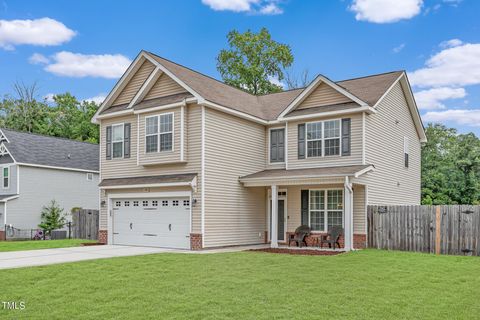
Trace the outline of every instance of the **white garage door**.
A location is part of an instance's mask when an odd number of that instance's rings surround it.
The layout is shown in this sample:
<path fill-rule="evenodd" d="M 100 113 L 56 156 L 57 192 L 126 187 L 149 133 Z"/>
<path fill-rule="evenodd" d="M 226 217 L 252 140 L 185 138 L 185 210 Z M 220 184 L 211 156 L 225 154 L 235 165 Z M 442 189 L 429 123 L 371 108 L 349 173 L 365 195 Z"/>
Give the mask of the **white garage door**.
<path fill-rule="evenodd" d="M 113 243 L 121 245 L 132 245 L 190 249 L 190 243 L 189 235 L 190 231 L 190 198 L 182 197 L 176 198 L 147 198 L 113 199 Z"/>

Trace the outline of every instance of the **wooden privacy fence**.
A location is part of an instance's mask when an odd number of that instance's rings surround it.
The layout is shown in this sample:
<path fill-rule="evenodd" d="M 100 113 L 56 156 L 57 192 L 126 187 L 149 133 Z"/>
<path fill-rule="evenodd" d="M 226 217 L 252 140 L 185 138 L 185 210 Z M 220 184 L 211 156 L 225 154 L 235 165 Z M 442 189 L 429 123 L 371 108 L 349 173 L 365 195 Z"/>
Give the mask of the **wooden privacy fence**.
<path fill-rule="evenodd" d="M 450 205 L 434 206 L 420 205 L 400 206 L 368 206 L 367 212 L 368 234 L 368 247 L 382 249 L 412 251 L 441 254 L 470 255 L 480 256 L 480 206 L 458 205 Z"/>
<path fill-rule="evenodd" d="M 81 209 L 72 213 L 72 237 L 74 238 L 81 239 L 98 240 L 99 220 L 99 210 Z"/>

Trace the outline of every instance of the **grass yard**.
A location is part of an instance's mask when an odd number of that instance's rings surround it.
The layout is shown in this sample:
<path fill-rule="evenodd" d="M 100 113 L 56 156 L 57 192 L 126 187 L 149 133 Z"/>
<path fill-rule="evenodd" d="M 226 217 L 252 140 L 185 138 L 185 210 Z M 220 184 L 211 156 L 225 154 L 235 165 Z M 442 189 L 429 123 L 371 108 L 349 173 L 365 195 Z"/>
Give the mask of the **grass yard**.
<path fill-rule="evenodd" d="M 25 241 L 0 241 L 0 252 L 13 251 L 33 250 L 38 249 L 42 249 L 59 248 L 80 246 L 82 242 L 83 243 L 92 242 L 96 241 L 77 239 L 67 239 L 63 240 L 47 240 Z"/>
<path fill-rule="evenodd" d="M 437 256 L 412 253 L 365 250 L 334 256 L 300 256 L 251 252 L 212 254 L 163 254 L 99 260 L 76 263 L 0 271 L 1 286 L 0 301 L 25 301 L 26 310 L 0 310 L 0 318 L 51 318 L 98 319 L 102 318 L 131 319 L 377 319 L 457 319 L 479 318 L 480 313 L 480 257 Z"/>

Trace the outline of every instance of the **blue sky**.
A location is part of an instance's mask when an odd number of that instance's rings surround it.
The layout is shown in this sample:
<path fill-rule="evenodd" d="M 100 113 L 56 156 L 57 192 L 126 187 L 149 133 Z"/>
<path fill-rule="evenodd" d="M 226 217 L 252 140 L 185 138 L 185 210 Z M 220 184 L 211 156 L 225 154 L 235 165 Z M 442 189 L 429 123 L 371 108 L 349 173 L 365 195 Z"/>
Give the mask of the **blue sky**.
<path fill-rule="evenodd" d="M 298 73 L 307 68 L 312 76 L 320 73 L 334 80 L 339 80 L 395 70 L 407 70 L 424 122 L 437 121 L 465 132 L 473 131 L 480 137 L 480 0 L 332 0 L 328 1 L 284 0 L 200 0 L 178 1 L 18 1 L 0 0 L 0 95 L 11 93 L 14 81 L 38 84 L 40 97 L 69 91 L 78 98 L 99 100 L 108 93 L 129 63 L 143 48 L 204 73 L 219 78 L 215 66 L 215 58 L 219 50 L 226 47 L 226 34 L 232 29 L 243 31 L 250 29 L 257 31 L 262 27 L 269 28 L 274 40 L 291 45 L 295 60 L 292 70 Z"/>

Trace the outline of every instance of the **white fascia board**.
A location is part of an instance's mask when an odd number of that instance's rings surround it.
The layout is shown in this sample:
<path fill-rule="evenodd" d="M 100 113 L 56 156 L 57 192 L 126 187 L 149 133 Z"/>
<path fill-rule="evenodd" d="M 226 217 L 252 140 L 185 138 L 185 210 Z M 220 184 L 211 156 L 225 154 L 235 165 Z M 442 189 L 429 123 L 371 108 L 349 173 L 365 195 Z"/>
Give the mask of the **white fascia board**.
<path fill-rule="evenodd" d="M 176 107 L 185 107 L 187 103 L 187 100 L 185 99 L 182 101 L 173 103 L 159 106 L 155 107 L 148 108 L 139 110 L 132 112 L 135 114 L 139 114 L 148 113 L 152 112 L 159 111 Z"/>
<path fill-rule="evenodd" d="M 6 139 L 7 143 L 11 143 L 10 142 L 7 136 L 8 135 L 5 135 L 3 131 L 0 129 L 0 133 L 1 133 L 0 137 L 4 137 Z"/>
<path fill-rule="evenodd" d="M 370 166 L 355 173 L 354 176 L 356 178 L 360 177 L 362 175 L 367 173 L 371 171 L 374 171 L 375 169 L 373 165 L 370 165 Z"/>
<path fill-rule="evenodd" d="M 142 101 L 143 99 L 154 85 L 159 78 L 162 74 L 163 73 L 159 67 L 157 66 L 147 79 L 143 84 L 137 93 L 134 97 L 129 104 L 127 108 L 131 108 L 138 102 Z"/>
<path fill-rule="evenodd" d="M 18 162 L 16 162 L 17 165 L 31 167 L 43 168 L 48 169 L 63 170 L 68 171 L 83 172 L 90 173 L 99 174 L 99 171 L 97 170 L 91 170 L 72 168 L 63 167 L 53 166 L 43 165 L 26 163 Z"/>
<path fill-rule="evenodd" d="M 193 180 L 189 182 L 164 183 L 148 184 L 124 185 L 114 186 L 101 186 L 98 188 L 102 189 L 106 189 L 110 190 L 111 189 L 119 189 L 140 188 L 145 188 L 166 187 L 177 187 L 179 186 L 194 187 L 194 183 L 196 184 L 196 180 L 195 183 Z"/>
<path fill-rule="evenodd" d="M 361 106 L 368 106 L 368 104 L 363 101 L 329 79 L 322 75 L 318 75 L 314 81 L 306 88 L 302 92 L 302 93 L 293 100 L 279 116 L 278 118 L 282 118 L 291 111 L 297 106 L 321 83 L 325 83 L 340 93 L 347 97 Z"/>
<path fill-rule="evenodd" d="M 320 112 L 312 114 L 286 117 L 279 117 L 278 121 L 280 122 L 284 121 L 301 120 L 316 118 L 330 117 L 333 116 L 348 114 L 356 113 L 365 112 L 368 114 L 376 113 L 377 111 L 371 107 L 369 106 L 364 106 L 356 108 L 343 110 L 342 110 L 326 112 Z"/>
<path fill-rule="evenodd" d="M 12 196 L 7 198 L 3 198 L 5 199 L 0 200 L 0 202 L 4 203 L 11 200 L 19 198 L 19 195 L 14 195 Z"/>
<path fill-rule="evenodd" d="M 221 111 L 230 114 L 261 124 L 266 125 L 270 123 L 269 121 L 256 117 L 246 113 L 222 106 L 204 99 L 200 99 L 197 104 L 209 107 L 213 109 Z"/>
<path fill-rule="evenodd" d="M 133 109 L 127 109 L 122 111 L 114 112 L 97 116 L 96 120 L 97 119 L 99 119 L 100 120 L 114 117 L 128 115 L 135 113 Z"/>

